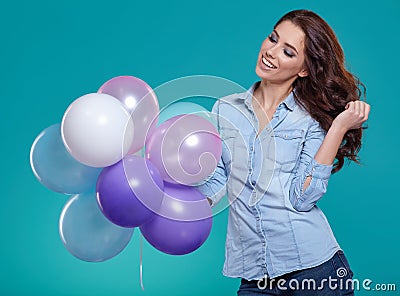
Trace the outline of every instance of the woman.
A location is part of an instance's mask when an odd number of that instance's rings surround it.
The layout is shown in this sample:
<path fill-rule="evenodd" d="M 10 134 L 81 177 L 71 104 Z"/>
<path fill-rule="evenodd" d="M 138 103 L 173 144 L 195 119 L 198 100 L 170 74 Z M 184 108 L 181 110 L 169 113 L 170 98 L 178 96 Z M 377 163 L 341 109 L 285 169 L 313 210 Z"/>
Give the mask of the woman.
<path fill-rule="evenodd" d="M 288 13 L 279 20 L 271 33 L 263 42 L 257 60 L 256 73 L 261 79 L 246 92 L 221 98 L 214 106 L 213 112 L 217 114 L 219 131 L 224 144 L 223 154 L 212 177 L 198 187 L 214 205 L 224 194 L 226 188 L 230 203 L 226 245 L 226 258 L 223 270 L 225 276 L 242 278 L 237 295 L 354 295 L 351 280 L 353 274 L 342 250 L 336 240 L 325 216 L 316 204 L 326 191 L 330 174 L 341 170 L 345 157 L 358 163 L 357 154 L 361 146 L 362 125 L 368 118 L 370 106 L 360 100 L 361 93 L 359 80 L 345 69 L 343 51 L 333 31 L 325 21 L 313 12 L 304 10 L 297 10 Z"/>

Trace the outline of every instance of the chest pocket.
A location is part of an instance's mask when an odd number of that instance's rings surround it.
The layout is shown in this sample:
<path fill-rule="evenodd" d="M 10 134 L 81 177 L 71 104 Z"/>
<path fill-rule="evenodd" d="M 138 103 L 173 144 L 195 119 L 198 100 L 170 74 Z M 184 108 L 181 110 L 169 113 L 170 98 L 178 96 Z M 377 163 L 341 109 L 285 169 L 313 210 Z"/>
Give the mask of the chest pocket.
<path fill-rule="evenodd" d="M 228 192 L 232 193 L 232 197 L 238 197 L 243 189 L 247 178 L 249 161 L 247 145 L 243 135 L 237 129 L 225 128 L 225 127 L 220 129 L 220 134 L 223 145 L 222 154 L 222 159 L 224 163 L 227 174 L 228 180 L 227 186 Z"/>
<path fill-rule="evenodd" d="M 301 129 L 295 129 L 293 130 L 282 130 L 274 131 L 273 138 L 275 142 L 275 159 L 278 164 L 284 164 L 296 162 L 301 150 L 302 145 L 305 131 Z"/>
<path fill-rule="evenodd" d="M 229 128 L 221 128 L 220 133 L 220 135 L 223 147 L 222 152 L 222 159 L 228 172 L 229 173 L 230 173 L 232 165 L 232 161 L 234 157 L 235 145 L 235 141 L 238 136 L 238 131 L 237 129 Z"/>

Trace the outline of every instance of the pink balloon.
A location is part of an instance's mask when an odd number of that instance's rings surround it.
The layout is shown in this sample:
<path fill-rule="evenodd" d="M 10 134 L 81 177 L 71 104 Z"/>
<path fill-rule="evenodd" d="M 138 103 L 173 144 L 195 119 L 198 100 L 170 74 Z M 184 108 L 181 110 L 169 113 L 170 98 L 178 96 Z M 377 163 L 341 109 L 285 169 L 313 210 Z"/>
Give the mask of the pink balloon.
<path fill-rule="evenodd" d="M 157 118 L 159 111 L 159 106 L 157 98 L 153 90 L 147 83 L 140 79 L 132 76 L 119 76 L 109 80 L 102 85 L 98 91 L 98 93 L 103 93 L 111 95 L 121 101 L 124 106 L 131 115 L 134 126 L 134 137 L 132 145 L 128 153 L 132 154 L 140 150 L 144 146 L 147 135 L 150 135 L 157 125 Z"/>
<path fill-rule="evenodd" d="M 203 180 L 211 174 L 215 169 L 221 156 L 222 150 L 222 143 L 218 133 L 214 126 L 207 120 L 199 116 L 193 114 L 177 115 L 169 119 L 156 128 L 149 138 L 146 144 L 146 151 L 145 155 L 158 169 L 164 180 L 164 181 L 177 184 L 193 185 Z"/>

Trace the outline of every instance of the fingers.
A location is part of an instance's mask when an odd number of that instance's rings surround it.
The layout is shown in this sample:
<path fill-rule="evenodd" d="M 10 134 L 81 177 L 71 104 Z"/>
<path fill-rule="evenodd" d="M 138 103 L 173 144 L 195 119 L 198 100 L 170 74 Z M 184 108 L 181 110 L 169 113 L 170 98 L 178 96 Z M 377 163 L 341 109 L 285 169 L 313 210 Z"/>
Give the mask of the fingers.
<path fill-rule="evenodd" d="M 345 108 L 347 109 L 355 115 L 361 117 L 359 118 L 364 118 L 366 114 L 367 116 L 368 114 L 370 109 L 370 105 L 362 101 L 356 100 L 358 101 L 354 101 L 348 102 Z"/>
<path fill-rule="evenodd" d="M 370 105 L 362 101 L 358 100 L 357 101 L 353 101 L 349 102 L 346 106 L 346 108 L 352 115 L 353 113 L 354 119 L 357 121 L 356 126 L 357 128 L 368 119 L 369 114 L 370 110 Z"/>
<path fill-rule="evenodd" d="M 360 101 L 354 101 L 354 114 L 356 117 L 360 117 L 361 110 Z"/>
<path fill-rule="evenodd" d="M 369 115 L 370 111 L 370 105 L 366 103 L 364 103 L 365 105 L 364 120 L 364 122 L 368 120 Z"/>
<path fill-rule="evenodd" d="M 368 119 L 368 117 L 370 110 L 370 105 L 362 101 L 357 101 L 356 104 L 356 111 L 358 108 L 358 112 L 355 113 L 363 123 L 364 122 Z"/>
<path fill-rule="evenodd" d="M 352 101 L 348 103 L 348 108 L 346 109 L 350 111 L 349 112 L 353 113 L 354 111 L 354 101 Z"/>

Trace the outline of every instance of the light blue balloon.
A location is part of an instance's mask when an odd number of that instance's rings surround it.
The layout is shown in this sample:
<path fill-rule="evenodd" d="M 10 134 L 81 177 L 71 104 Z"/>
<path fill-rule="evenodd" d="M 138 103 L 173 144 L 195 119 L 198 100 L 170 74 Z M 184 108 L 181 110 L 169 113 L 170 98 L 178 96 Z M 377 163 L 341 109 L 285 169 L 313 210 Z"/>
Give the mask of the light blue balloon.
<path fill-rule="evenodd" d="M 39 134 L 32 145 L 30 153 L 30 162 L 32 170 L 39 181 L 48 188 L 54 191 L 67 194 L 76 194 L 88 191 L 94 189 L 99 175 L 102 168 L 95 168 L 87 166 L 74 159 L 66 149 L 61 137 L 61 129 L 60 124 L 56 124 L 47 128 Z"/>
<path fill-rule="evenodd" d="M 207 109 L 200 105 L 195 103 L 189 102 L 179 101 L 170 104 L 163 108 L 159 114 L 158 125 L 171 118 L 178 115 L 188 114 L 192 114 L 200 116 L 208 120 L 215 125 L 211 113 Z"/>
<path fill-rule="evenodd" d="M 59 230 L 62 241 L 67 250 L 73 255 L 79 259 L 90 262 L 99 262 L 104 261 L 113 257 L 120 253 L 126 246 L 129 242 L 133 234 L 134 228 L 124 228 L 116 225 L 109 221 L 102 213 L 98 205 L 95 192 L 84 193 L 71 197 L 64 207 L 59 220 Z"/>

